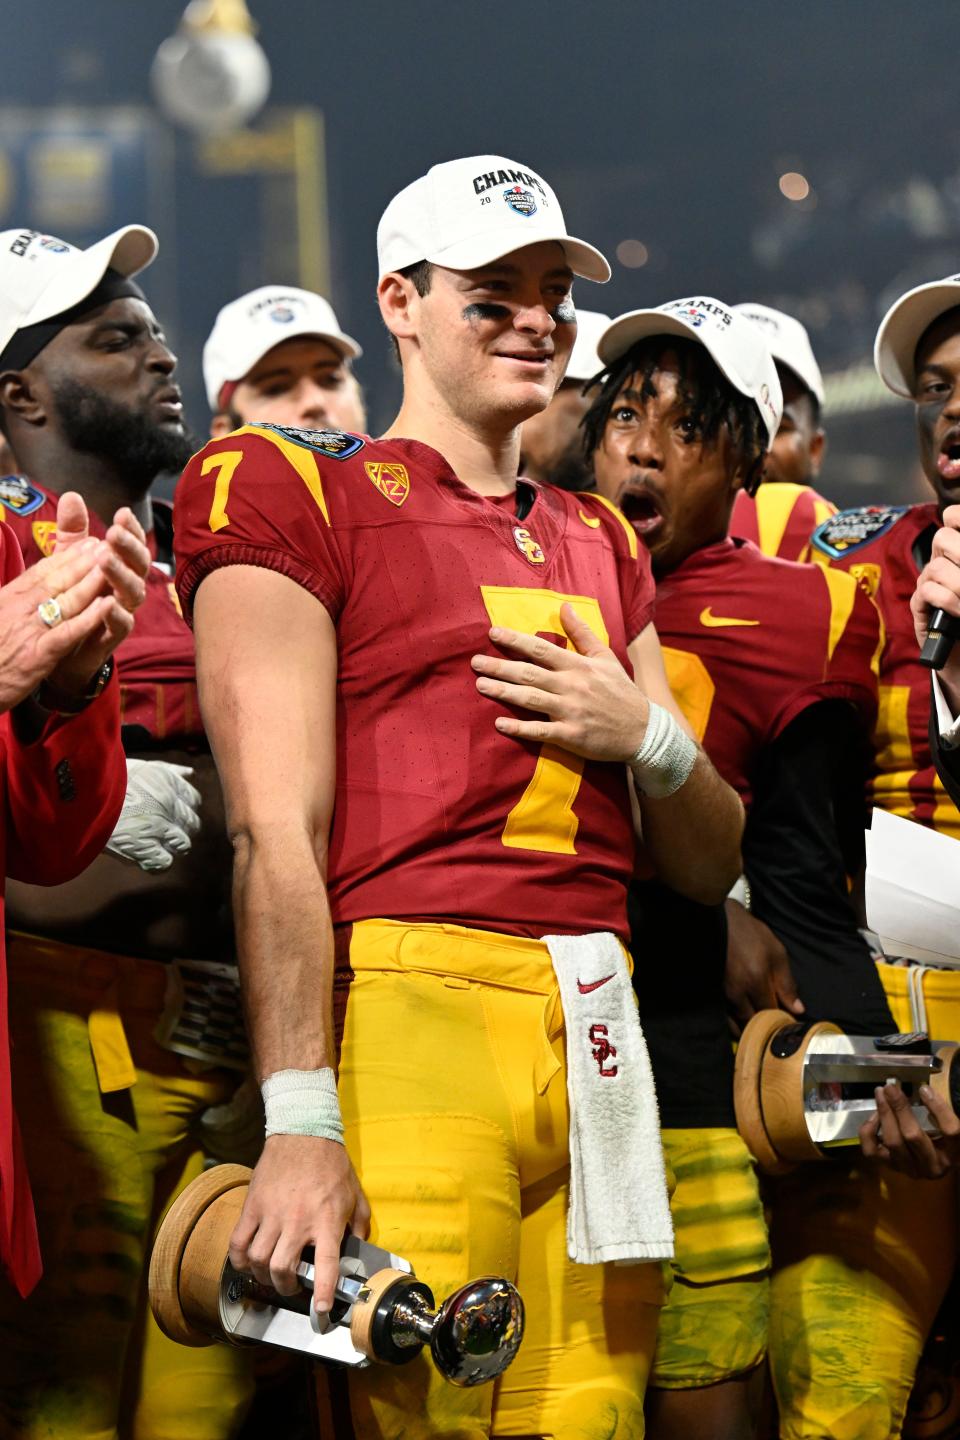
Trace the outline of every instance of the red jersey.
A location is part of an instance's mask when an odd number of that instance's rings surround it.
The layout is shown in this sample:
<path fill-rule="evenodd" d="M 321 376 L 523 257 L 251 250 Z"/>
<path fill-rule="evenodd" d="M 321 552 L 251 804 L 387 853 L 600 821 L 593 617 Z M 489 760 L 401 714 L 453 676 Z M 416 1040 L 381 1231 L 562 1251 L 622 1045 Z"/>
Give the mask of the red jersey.
<path fill-rule="evenodd" d="M 186 467 L 175 501 L 179 593 L 188 617 L 197 585 L 216 567 L 233 563 L 264 566 L 293 578 L 327 608 L 336 626 L 339 654 L 336 799 L 330 846 L 329 893 L 335 923 L 378 917 L 432 919 L 535 936 L 562 928 L 574 933 L 608 929 L 627 937 L 625 901 L 634 848 L 625 766 L 591 762 L 501 735 L 494 728 L 497 706 L 477 693 L 469 658 L 494 651 L 487 633 L 491 624 L 562 637 L 559 608 L 566 598 L 627 666 L 627 648 L 652 618 L 653 588 L 648 562 L 627 522 L 602 500 L 530 484 L 531 509 L 520 521 L 512 495 L 499 504 L 462 484 L 435 450 L 414 440 L 375 441 L 328 431 L 300 431 L 251 425 L 206 446 Z"/>
<path fill-rule="evenodd" d="M 841 568 L 857 578 L 874 600 L 880 612 L 885 632 L 880 661 L 880 702 L 874 742 L 873 804 L 960 839 L 960 813 L 948 796 L 936 772 L 929 747 L 930 671 L 921 665 L 910 606 L 919 571 L 929 557 L 932 534 L 940 524 L 938 507 L 934 502 L 909 506 L 865 507 L 843 511 L 820 526 L 813 536 L 813 556 L 820 564 Z"/>
<path fill-rule="evenodd" d="M 719 773 L 735 788 L 749 809 L 755 763 L 761 752 L 808 706 L 824 699 L 847 699 L 863 713 L 866 727 L 873 723 L 877 700 L 876 662 L 881 628 L 876 609 L 856 584 L 840 574 L 764 556 L 750 542 L 728 539 L 694 553 L 658 584 L 655 620 L 673 693 Z"/>
<path fill-rule="evenodd" d="M 822 522 L 836 513 L 836 507 L 811 487 L 779 482 L 762 483 L 753 498 L 741 490 L 736 497 L 731 518 L 730 535 L 752 541 L 765 555 L 793 561 L 806 561 L 810 559 L 810 542 L 813 531 Z"/>
<path fill-rule="evenodd" d="M 147 733 L 151 740 L 188 745 L 203 734 L 197 697 L 193 637 L 183 620 L 169 567 L 158 561 L 157 532 L 171 530 L 169 505 L 154 501 L 155 527 L 147 537 L 154 559 L 147 580 L 146 600 L 138 610 L 134 630 L 119 646 L 115 655 L 120 682 L 121 720 L 124 727 L 137 727 Z M 0 477 L 0 518 L 16 536 L 27 567 L 52 552 L 56 534 L 57 494 L 22 476 Z M 89 515 L 90 534 L 103 537 L 107 528 L 92 510 Z"/>
<path fill-rule="evenodd" d="M 39 736 L 28 744 L 19 739 L 9 711 L 0 716 L 0 874 L 29 883 L 55 885 L 77 876 L 101 852 L 119 816 L 126 787 L 126 767 L 120 742 L 117 685 L 112 680 L 101 695 L 77 716 L 50 716 Z M 42 1268 L 30 1190 L 12 1100 L 9 1038 L 7 1028 L 7 988 L 3 943 L 3 895 L 0 881 L 0 1260 L 13 1284 L 23 1296 L 34 1287 Z M 5 526 L 0 525 L 0 586 L 15 578 L 24 569 L 20 552 Z"/>

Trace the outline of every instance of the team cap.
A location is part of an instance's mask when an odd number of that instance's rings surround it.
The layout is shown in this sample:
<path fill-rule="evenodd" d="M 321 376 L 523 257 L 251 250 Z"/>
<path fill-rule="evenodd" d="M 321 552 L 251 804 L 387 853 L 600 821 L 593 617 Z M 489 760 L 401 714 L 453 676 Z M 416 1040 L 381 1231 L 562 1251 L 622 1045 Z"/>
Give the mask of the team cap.
<path fill-rule="evenodd" d="M 81 304 L 101 285 L 109 269 L 125 280 L 148 266 L 158 251 L 158 240 L 152 229 L 132 224 L 115 231 L 83 251 L 58 238 L 28 229 L 12 229 L 0 232 L 0 357 L 20 331 L 53 319 Z M 9 360 L 19 368 L 30 362 Z"/>
<path fill-rule="evenodd" d="M 203 350 L 202 367 L 208 402 L 213 413 L 220 411 L 223 386 L 241 381 L 268 351 L 284 341 L 299 336 L 316 337 L 327 342 L 345 358 L 357 358 L 363 353 L 356 341 L 342 331 L 334 311 L 328 301 L 316 293 L 294 287 L 264 286 L 242 296 L 220 309 Z"/>
<path fill-rule="evenodd" d="M 943 314 L 960 304 L 960 274 L 937 281 L 926 283 L 907 292 L 896 301 L 884 317 L 877 333 L 874 350 L 874 363 L 881 380 L 894 394 L 913 399 L 916 383 L 915 356 L 918 343 L 929 326 Z"/>
<path fill-rule="evenodd" d="M 822 407 L 824 401 L 824 388 L 822 374 L 815 358 L 807 330 L 796 318 L 776 309 L 754 302 L 745 302 L 733 307 L 735 313 L 741 314 L 758 325 L 775 360 L 792 371 L 808 391 L 812 393 Z"/>
<path fill-rule="evenodd" d="M 585 242 L 568 235 L 559 202 L 552 188 L 537 173 L 502 156 L 480 155 L 438 164 L 391 199 L 381 218 L 377 234 L 379 272 L 381 276 L 425 260 L 448 268 L 469 270 L 492 262 L 520 248 L 542 241 L 555 240 L 563 245 L 567 262 L 576 275 L 603 283 L 610 279 L 611 269 L 603 254 Z"/>
<path fill-rule="evenodd" d="M 696 341 L 706 348 L 725 377 L 739 392 L 755 402 L 767 431 L 769 446 L 777 432 L 782 414 L 782 391 L 772 354 L 758 327 L 719 301 L 709 297 L 695 297 L 673 301 L 657 308 L 629 312 L 615 319 L 600 338 L 599 355 L 605 365 L 611 365 L 638 341 L 648 336 L 672 334 Z"/>
<path fill-rule="evenodd" d="M 584 382 L 590 380 L 604 368 L 597 351 L 597 346 L 602 335 L 610 324 L 610 317 L 599 312 L 577 309 L 577 318 L 578 330 L 577 337 L 565 375 L 565 380 Z"/>

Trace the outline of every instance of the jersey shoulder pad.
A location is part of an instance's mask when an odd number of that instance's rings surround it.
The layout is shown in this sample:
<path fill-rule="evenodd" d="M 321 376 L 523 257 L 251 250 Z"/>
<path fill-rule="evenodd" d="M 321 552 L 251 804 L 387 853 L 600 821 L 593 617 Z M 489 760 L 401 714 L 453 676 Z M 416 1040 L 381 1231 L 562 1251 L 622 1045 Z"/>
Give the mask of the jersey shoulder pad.
<path fill-rule="evenodd" d="M 268 423 L 258 423 L 249 428 L 269 432 L 281 437 L 290 443 L 315 452 L 329 459 L 346 460 L 363 448 L 366 443 L 364 437 L 337 430 L 318 430 L 279 426 Z"/>
<path fill-rule="evenodd" d="M 908 510 L 910 506 L 864 506 L 840 511 L 822 522 L 813 532 L 811 542 L 814 548 L 832 559 L 842 558 L 886 534 Z"/>
<path fill-rule="evenodd" d="M 595 491 L 566 492 L 578 522 L 590 529 L 605 529 L 618 537 L 621 544 L 625 543 L 632 558 L 637 558 L 639 544 L 636 532 L 624 514 L 610 501 Z"/>
<path fill-rule="evenodd" d="M 28 515 L 39 509 L 45 504 L 47 497 L 44 492 L 34 485 L 22 475 L 7 475 L 0 477 L 0 503 L 6 509 L 20 517 Z"/>

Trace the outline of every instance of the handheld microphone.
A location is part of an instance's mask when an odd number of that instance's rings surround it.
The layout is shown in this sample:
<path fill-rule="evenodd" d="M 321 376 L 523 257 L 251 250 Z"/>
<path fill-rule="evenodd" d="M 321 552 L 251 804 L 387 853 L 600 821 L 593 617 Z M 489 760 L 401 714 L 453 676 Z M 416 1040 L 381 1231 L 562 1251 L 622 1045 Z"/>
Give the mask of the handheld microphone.
<path fill-rule="evenodd" d="M 932 670 L 941 671 L 949 656 L 955 640 L 960 639 L 960 619 L 940 609 L 933 611 L 929 626 L 928 634 L 920 653 L 920 663 Z"/>

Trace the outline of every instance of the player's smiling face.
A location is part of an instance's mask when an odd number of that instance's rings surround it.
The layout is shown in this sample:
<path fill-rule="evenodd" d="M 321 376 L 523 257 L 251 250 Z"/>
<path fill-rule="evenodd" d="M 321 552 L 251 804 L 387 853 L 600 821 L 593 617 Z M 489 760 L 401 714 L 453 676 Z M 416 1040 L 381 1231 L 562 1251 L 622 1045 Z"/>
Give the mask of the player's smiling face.
<path fill-rule="evenodd" d="M 365 423 L 362 400 L 356 380 L 340 352 L 327 342 L 315 336 L 297 336 L 279 343 L 264 355 L 237 386 L 230 400 L 230 415 L 217 415 L 211 429 L 215 436 L 225 434 L 239 422 L 243 424 L 263 422 L 306 429 L 330 428 L 351 431 L 363 430 Z"/>
<path fill-rule="evenodd" d="M 918 345 L 915 360 L 916 380 L 914 396 L 921 465 L 942 506 L 956 503 L 960 495 L 960 306 L 941 316 L 925 333 Z"/>
<path fill-rule="evenodd" d="M 440 394 L 448 411 L 470 423 L 514 426 L 547 407 L 564 375 L 576 335 L 576 324 L 571 292 L 573 277 L 560 243 L 550 241 L 524 247 L 479 270 L 460 271 L 433 266 L 430 290 L 417 305 L 417 340 L 425 382 Z"/>
<path fill-rule="evenodd" d="M 741 482 L 731 459 L 730 439 L 724 425 L 717 441 L 705 446 L 698 434 L 684 390 L 679 360 L 673 352 L 666 351 L 646 383 L 639 374 L 629 377 L 611 407 L 603 436 L 593 458 L 597 490 L 621 510 L 648 548 L 656 575 L 667 574 L 693 552 L 726 536 L 731 506 Z"/>

